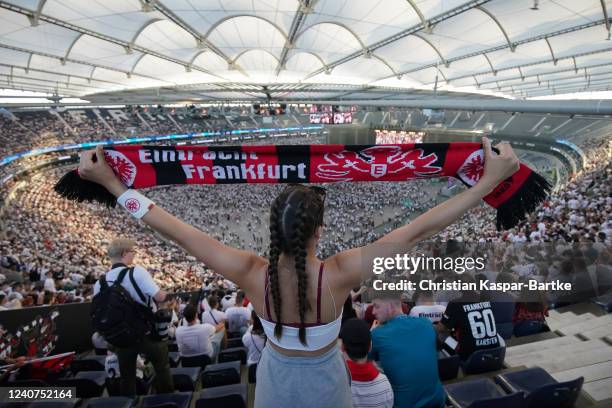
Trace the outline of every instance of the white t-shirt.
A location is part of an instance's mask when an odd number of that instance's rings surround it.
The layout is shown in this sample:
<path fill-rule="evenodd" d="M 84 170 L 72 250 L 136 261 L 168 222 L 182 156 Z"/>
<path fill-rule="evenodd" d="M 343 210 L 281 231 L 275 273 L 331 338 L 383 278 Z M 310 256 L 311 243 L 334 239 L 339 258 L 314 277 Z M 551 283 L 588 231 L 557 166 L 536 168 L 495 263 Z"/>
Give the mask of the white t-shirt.
<path fill-rule="evenodd" d="M 213 356 L 213 348 L 211 340 L 215 333 L 215 327 L 209 324 L 203 323 L 205 324 L 197 324 L 189 326 L 181 326 L 176 329 L 176 340 L 180 355 L 186 357 L 190 357 L 205 354 L 212 358 Z"/>
<path fill-rule="evenodd" d="M 265 338 L 261 336 L 256 334 L 252 334 L 251 329 L 253 328 L 249 328 L 249 330 L 244 334 L 242 338 L 242 342 L 248 351 L 247 356 L 247 365 L 252 365 L 258 363 L 261 357 L 261 353 L 266 344 Z"/>
<path fill-rule="evenodd" d="M 221 300 L 221 306 L 223 311 L 225 312 L 229 308 L 234 306 L 235 304 L 235 294 L 231 295 L 228 295 L 224 296 Z"/>
<path fill-rule="evenodd" d="M 226 321 L 227 317 L 226 313 L 216 309 L 214 310 L 210 310 L 209 308 L 209 310 L 203 313 L 203 323 L 207 323 L 214 326 L 218 325 L 218 324 Z"/>
<path fill-rule="evenodd" d="M 246 307 L 231 307 L 226 310 L 226 313 L 229 326 L 229 331 L 234 332 L 239 332 L 242 328 L 247 326 L 251 316 L 251 314 Z"/>
<path fill-rule="evenodd" d="M 421 317 L 429 319 L 433 323 L 439 322 L 446 309 L 443 305 L 419 305 L 413 307 L 410 311 L 409 316 L 416 317 Z"/>
<path fill-rule="evenodd" d="M 56 289 L 54 280 L 51 278 L 46 278 L 44 282 L 44 290 L 47 291 L 52 292 L 56 292 Z"/>
<path fill-rule="evenodd" d="M 128 271 L 121 283 L 121 284 L 130 294 L 135 301 L 146 306 L 148 303 L 153 311 L 157 311 L 156 303 L 150 299 L 160 290 L 148 271 L 142 267 L 137 265 L 134 269 L 133 273 L 134 279 L 140 290 L 145 297 L 144 303 L 132 285 Z M 117 278 L 121 270 L 123 270 L 124 266 L 119 266 L 106 273 L 106 280 L 109 286 L 112 285 Z M 100 291 L 100 283 L 98 279 L 94 286 L 94 296 Z"/>

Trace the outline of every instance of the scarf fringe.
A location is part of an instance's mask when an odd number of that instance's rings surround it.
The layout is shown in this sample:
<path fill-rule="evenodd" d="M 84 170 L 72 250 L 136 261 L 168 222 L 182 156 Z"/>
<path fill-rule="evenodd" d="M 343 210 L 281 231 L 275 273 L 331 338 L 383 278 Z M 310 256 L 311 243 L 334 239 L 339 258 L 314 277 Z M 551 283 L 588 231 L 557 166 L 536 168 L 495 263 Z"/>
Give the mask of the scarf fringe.
<path fill-rule="evenodd" d="M 497 215 L 496 224 L 497 230 L 510 229 L 516 226 L 522 221 L 526 219 L 527 215 L 535 210 L 547 197 L 552 188 L 551 184 L 542 176 L 532 171 L 531 173 L 516 193 L 497 208 Z"/>
<path fill-rule="evenodd" d="M 99 184 L 86 180 L 82 179 L 79 175 L 77 170 L 72 170 L 64 175 L 54 186 L 54 190 L 61 196 L 72 201 L 81 202 L 85 201 L 90 202 L 96 201 L 104 205 L 109 208 L 114 208 L 116 205 L 116 197 L 112 195 L 109 191 Z"/>

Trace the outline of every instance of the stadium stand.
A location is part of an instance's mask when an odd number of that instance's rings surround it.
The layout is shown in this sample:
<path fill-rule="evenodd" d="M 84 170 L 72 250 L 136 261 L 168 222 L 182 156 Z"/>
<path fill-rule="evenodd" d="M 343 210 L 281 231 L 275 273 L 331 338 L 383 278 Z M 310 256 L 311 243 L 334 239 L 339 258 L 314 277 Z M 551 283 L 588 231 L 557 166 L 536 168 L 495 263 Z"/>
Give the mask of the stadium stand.
<path fill-rule="evenodd" d="M 532 1 L 334 2 L 330 0 L 203 2 L 159 0 L 84 2 L 75 0 L 1 1 L 0 30 L 0 407 L 257 408 L 272 406 L 301 408 L 309 397 L 318 408 L 350 406 L 345 381 L 330 392 L 327 388 L 347 372 L 352 376 L 352 407 L 386 406 L 395 394 L 394 407 L 405 408 L 408 397 L 427 400 L 428 386 L 444 391 L 444 407 L 612 408 L 612 104 L 610 94 L 610 1 Z M 266 261 L 266 274 L 240 304 L 246 285 L 240 286 L 194 256 L 154 227 L 129 216 L 123 209 L 65 200 L 53 191 L 59 178 L 79 164 L 79 155 L 97 145 L 214 146 L 219 152 L 231 146 L 300 146 L 480 142 L 483 135 L 495 142 L 509 142 L 520 161 L 542 175 L 553 187 L 550 195 L 512 229 L 496 229 L 496 210 L 482 203 L 410 250 L 412 258 L 483 259 L 483 268 L 427 265 L 412 272 L 402 267 L 362 280 L 345 299 L 332 296 L 338 276 L 325 274 L 319 286 L 300 275 L 290 287 L 275 288 L 272 259 L 290 255 L 307 263 L 372 243 L 469 188 L 453 178 L 415 180 L 408 182 L 326 183 L 324 230 L 315 250 L 287 234 L 286 214 L 297 209 L 288 199 L 277 216 L 270 216 L 272 203 L 285 186 L 272 184 L 159 185 L 144 192 L 156 205 L 227 246 L 249 251 Z M 152 308 L 167 311 L 167 339 L 157 340 L 170 371 L 174 393 L 161 393 L 159 369 L 144 353 L 136 358 L 136 395 L 122 395 L 121 353 L 93 328 L 90 314 L 95 284 L 108 270 L 107 246 L 117 237 L 128 237 L 136 243 L 136 261 L 169 298 Z M 416 351 L 414 364 L 431 369 L 433 380 L 412 391 L 413 384 L 396 383 L 402 371 L 420 378 L 414 367 L 371 364 L 376 352 L 358 361 L 343 353 L 336 335 L 321 353 L 312 334 L 338 328 L 351 318 L 364 319 L 375 333 L 383 312 L 371 287 L 375 279 L 428 284 L 473 282 L 477 289 L 405 288 L 396 294 L 398 319 L 416 319 L 437 339 L 434 357 Z M 213 353 L 181 356 L 175 338 L 179 326 L 206 323 L 216 328 L 206 341 Z M 75 392 L 62 401 L 7 401 L 7 391 L 20 386 L 28 390 L 73 387 Z M 475 298 L 462 304 L 466 322 L 446 330 L 450 304 L 468 293 Z M 312 361 L 339 359 L 336 375 L 312 377 Z M 227 308 L 236 305 L 254 313 L 248 327 L 234 326 Z M 293 326 L 303 326 L 308 341 L 284 348 Z M 304 316 L 333 307 L 334 318 L 306 325 Z M 283 318 L 253 305 L 262 293 Z M 286 319 L 287 304 L 295 301 L 300 319 Z M 276 316 L 283 324 L 283 338 L 271 333 Z M 185 322 L 183 310 L 190 304 L 198 317 Z M 551 281 L 572 286 L 566 291 L 547 286 Z M 502 291 L 483 288 L 492 283 L 509 286 Z M 299 371 L 285 371 L 292 359 Z M 408 346 L 413 338 L 392 339 Z M 407 317 L 418 305 L 420 317 Z M 302 302 L 314 291 L 317 301 Z M 281 268 L 298 269 L 301 261 Z M 535 282 L 536 289 L 517 288 Z"/>

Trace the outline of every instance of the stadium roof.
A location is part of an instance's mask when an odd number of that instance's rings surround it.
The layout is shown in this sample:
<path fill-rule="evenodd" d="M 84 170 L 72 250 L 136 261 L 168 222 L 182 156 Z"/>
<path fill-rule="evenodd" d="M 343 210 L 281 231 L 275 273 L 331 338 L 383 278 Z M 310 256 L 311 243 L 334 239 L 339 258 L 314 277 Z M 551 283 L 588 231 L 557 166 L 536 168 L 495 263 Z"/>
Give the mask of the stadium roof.
<path fill-rule="evenodd" d="M 448 97 L 449 91 L 490 93 L 494 95 L 520 98 L 575 92 L 612 89 L 612 42 L 610 38 L 610 2 L 605 0 L 475 0 L 165 0 L 0 0 L 0 88 L 54 93 L 102 102 L 154 99 L 161 102 L 277 98 L 286 100 L 307 98 L 332 99 L 421 98 L 434 89 Z"/>

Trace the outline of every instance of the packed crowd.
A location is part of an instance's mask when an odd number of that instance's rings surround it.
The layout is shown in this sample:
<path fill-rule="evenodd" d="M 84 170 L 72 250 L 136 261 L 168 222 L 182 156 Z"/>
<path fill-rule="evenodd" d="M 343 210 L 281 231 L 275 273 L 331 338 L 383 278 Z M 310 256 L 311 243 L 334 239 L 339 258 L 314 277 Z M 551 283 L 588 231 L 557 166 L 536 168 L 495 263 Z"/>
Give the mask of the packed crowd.
<path fill-rule="evenodd" d="M 99 109 L 96 114 L 92 109 L 80 110 L 70 113 L 70 111 L 38 111 L 16 112 L 12 118 L 0 114 L 0 159 L 21 152 L 38 148 L 67 144 L 88 142 L 109 139 L 122 139 L 127 137 L 161 135 L 177 133 L 191 133 L 209 131 L 223 131 L 237 128 L 241 129 L 258 128 L 266 125 L 262 120 L 251 115 L 243 116 L 228 116 L 220 115 L 192 116 L 188 114 L 157 109 L 141 110 L 125 108 L 117 111 L 111 116 L 107 110 Z M 272 118 L 267 125 L 278 126 L 294 126 L 301 123 L 294 118 Z"/>
<path fill-rule="evenodd" d="M 604 139 L 585 142 L 583 146 L 587 159 L 584 170 L 579 174 L 574 176 L 567 185 L 551 194 L 548 200 L 526 220 L 517 227 L 502 233 L 495 230 L 494 224 L 495 211 L 491 208 L 483 205 L 473 209 L 461 219 L 441 233 L 441 238 L 469 241 L 478 240 L 482 242 L 550 242 L 556 240 L 579 242 L 601 242 L 611 246 L 612 240 L 612 141 Z"/>
<path fill-rule="evenodd" d="M 108 267 L 103 262 L 105 245 L 115 236 L 129 236 L 137 240 L 141 249 L 140 262 L 153 273 L 160 286 L 175 291 L 188 291 L 198 289 L 203 279 L 214 278 L 214 273 L 188 256 L 175 245 L 152 233 L 142 224 L 136 223 L 120 211 L 103 209 L 99 205 L 87 204 L 78 205 L 59 198 L 51 189 L 65 168 L 38 174 L 27 184 L 15 190 L 15 198 L 2 208 L 1 221 L 3 234 L 0 244 L 2 276 L 5 292 L 10 295 L 10 285 L 20 281 L 19 292 L 30 297 L 21 304 L 45 304 L 90 298 L 90 284 Z M 482 205 L 472 210 L 463 218 L 440 233 L 437 238 L 445 241 L 451 239 L 459 241 L 533 243 L 554 241 L 597 242 L 609 247 L 612 237 L 612 175 L 609 163 L 610 147 L 600 143 L 586 148 L 590 158 L 586 170 L 563 189 L 555 193 L 525 222 L 515 229 L 500 233 L 494 229 L 494 210 Z M 431 207 L 437 196 L 441 184 L 430 180 L 407 183 L 349 183 L 328 185 L 325 222 L 328 227 L 319 247 L 319 255 L 324 258 L 342 250 L 371 242 L 425 208 Z M 150 198 L 176 215 L 230 245 L 255 251 L 265 256 L 267 248 L 267 215 L 270 197 L 274 197 L 281 187 L 272 185 L 183 186 L 157 187 L 147 192 Z M 289 138 L 274 140 L 278 144 L 321 143 L 322 138 Z M 6 296 L 12 307 L 18 307 L 20 303 Z M 266 139 L 248 141 L 256 144 L 271 143 Z M 513 261 L 523 260 L 519 255 Z"/>
<path fill-rule="evenodd" d="M 0 159 L 22 151 L 34 149 L 47 146 L 70 143 L 74 142 L 63 123 L 59 121 L 49 113 L 33 112 L 20 114 L 20 120 L 16 121 L 0 115 Z"/>
<path fill-rule="evenodd" d="M 376 144 L 400 144 L 419 143 L 423 143 L 424 132 L 407 131 L 395 130 L 375 130 L 376 134 Z"/>
<path fill-rule="evenodd" d="M 40 295 L 48 290 L 44 286 L 48 273 L 53 279 L 55 290 L 75 295 L 74 299 L 88 298 L 91 294 L 88 288 L 107 267 L 103 262 L 105 245 L 115 236 L 130 236 L 138 241 L 142 252 L 139 256 L 140 262 L 153 273 L 161 287 L 175 291 L 197 290 L 203 279 L 212 277 L 213 273 L 187 255 L 175 245 L 151 233 L 144 225 L 134 222 L 121 211 L 104 209 L 94 204 L 76 204 L 60 198 L 52 190 L 57 179 L 65 172 L 66 168 L 51 170 L 34 176 L 28 184 L 16 189 L 15 198 L 4 206 L 1 219 L 3 234 L 0 244 L 1 264 L 7 283 L 22 282 L 21 293 L 34 295 L 26 304 L 45 304 L 72 299 L 64 296 L 60 298 Z M 157 203 L 191 224 L 203 229 L 229 245 L 252 250 L 265 256 L 267 249 L 267 214 L 270 198 L 275 196 L 283 186 L 265 185 L 177 186 L 157 187 L 148 191 L 148 196 Z M 374 228 L 410 211 L 425 206 L 431 194 L 435 194 L 438 187 L 429 181 L 419 181 L 404 185 L 397 183 L 332 184 L 328 186 L 326 224 L 335 226 L 327 231 L 320 247 L 321 256 L 325 257 L 345 248 L 374 239 Z M 323 142 L 321 137 L 283 137 L 275 139 L 274 144 L 310 144 Z M 247 142 L 253 144 L 270 143 L 269 139 L 255 139 Z M 412 210 L 400 205 L 408 199 L 411 203 Z M 390 230 L 390 224 L 384 231 Z"/>

